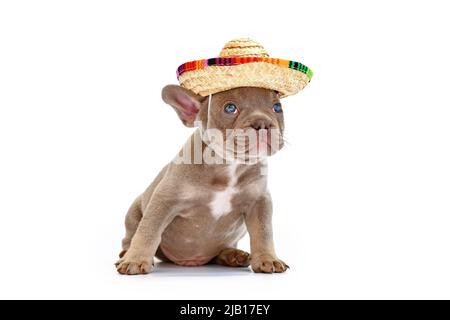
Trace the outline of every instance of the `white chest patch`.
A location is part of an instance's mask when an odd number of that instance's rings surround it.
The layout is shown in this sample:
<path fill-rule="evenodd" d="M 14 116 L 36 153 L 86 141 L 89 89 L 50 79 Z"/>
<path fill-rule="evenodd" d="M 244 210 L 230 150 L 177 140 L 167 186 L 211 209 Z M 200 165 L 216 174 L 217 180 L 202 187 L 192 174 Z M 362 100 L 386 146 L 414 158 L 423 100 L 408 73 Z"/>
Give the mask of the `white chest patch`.
<path fill-rule="evenodd" d="M 213 216 L 218 219 L 218 218 L 231 212 L 232 210 L 232 205 L 231 203 L 233 196 L 237 191 L 236 186 L 238 178 L 236 172 L 239 163 L 234 163 L 229 165 L 228 170 L 229 182 L 225 190 L 216 192 L 214 192 L 213 198 L 210 204 Z"/>

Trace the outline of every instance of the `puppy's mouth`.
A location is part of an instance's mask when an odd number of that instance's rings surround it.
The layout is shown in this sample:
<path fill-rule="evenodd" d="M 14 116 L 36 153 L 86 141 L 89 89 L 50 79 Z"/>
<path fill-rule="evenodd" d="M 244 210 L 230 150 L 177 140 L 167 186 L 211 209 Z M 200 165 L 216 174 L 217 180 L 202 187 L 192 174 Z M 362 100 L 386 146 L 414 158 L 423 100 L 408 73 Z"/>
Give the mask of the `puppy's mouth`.
<path fill-rule="evenodd" d="M 264 129 L 256 130 L 252 128 L 248 129 L 241 129 L 233 130 L 233 134 L 226 138 L 232 141 L 234 149 L 234 154 L 237 156 L 243 156 L 247 159 L 254 158 L 261 158 L 273 155 L 283 147 L 284 141 L 282 134 L 279 129 Z"/>
<path fill-rule="evenodd" d="M 243 163 L 252 163 L 262 160 L 266 157 L 274 155 L 277 152 L 284 146 L 284 139 L 282 133 L 279 129 L 264 129 L 256 130 L 252 128 L 245 128 L 243 129 L 226 129 L 223 135 L 223 131 L 215 130 L 206 130 L 203 135 L 204 142 L 213 150 L 215 154 L 228 161 L 237 161 Z"/>

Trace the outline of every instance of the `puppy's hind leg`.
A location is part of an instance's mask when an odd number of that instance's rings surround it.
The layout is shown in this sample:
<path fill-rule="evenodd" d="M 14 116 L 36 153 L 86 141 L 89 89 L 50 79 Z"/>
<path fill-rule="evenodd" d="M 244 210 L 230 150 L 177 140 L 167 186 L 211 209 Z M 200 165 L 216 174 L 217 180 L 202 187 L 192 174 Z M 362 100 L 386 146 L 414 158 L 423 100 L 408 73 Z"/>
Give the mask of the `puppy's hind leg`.
<path fill-rule="evenodd" d="M 226 248 L 219 253 L 219 255 L 214 258 L 211 263 L 232 267 L 248 267 L 250 264 L 250 254 L 244 251 L 240 250 L 236 248 Z"/>
<path fill-rule="evenodd" d="M 122 258 L 125 254 L 130 246 L 131 241 L 135 233 L 142 218 L 141 199 L 140 195 L 132 204 L 127 213 L 125 220 L 126 234 L 122 242 L 122 250 L 118 257 Z"/>
<path fill-rule="evenodd" d="M 125 219 L 126 235 L 122 242 L 122 250 L 118 257 L 122 258 L 129 248 L 133 237 L 135 234 L 141 220 L 143 216 L 143 210 L 148 203 L 151 198 L 153 194 L 155 189 L 163 178 L 167 170 L 167 165 L 161 171 L 152 183 L 143 194 L 138 197 L 133 203 L 129 209 Z"/>

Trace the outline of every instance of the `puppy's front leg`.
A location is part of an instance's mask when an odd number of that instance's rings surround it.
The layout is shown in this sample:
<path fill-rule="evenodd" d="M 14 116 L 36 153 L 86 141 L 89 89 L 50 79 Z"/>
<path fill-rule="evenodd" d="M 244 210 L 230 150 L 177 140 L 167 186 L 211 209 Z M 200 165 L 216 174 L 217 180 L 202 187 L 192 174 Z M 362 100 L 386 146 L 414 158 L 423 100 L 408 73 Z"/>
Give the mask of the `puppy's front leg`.
<path fill-rule="evenodd" d="M 270 194 L 266 193 L 264 196 L 258 199 L 253 208 L 245 214 L 245 219 L 251 242 L 251 266 L 254 272 L 261 273 L 279 273 L 284 272 L 289 268 L 284 262 L 277 258 L 274 247 L 272 228 L 272 204 Z"/>
<path fill-rule="evenodd" d="M 168 203 L 154 195 L 152 199 L 144 211 L 143 215 L 135 234 L 132 239 L 130 247 L 124 256 L 116 263 L 117 271 L 122 274 L 132 275 L 149 273 L 153 268 L 153 258 L 160 243 L 162 234 L 168 224 L 172 221 L 174 217 L 172 214 Z"/>

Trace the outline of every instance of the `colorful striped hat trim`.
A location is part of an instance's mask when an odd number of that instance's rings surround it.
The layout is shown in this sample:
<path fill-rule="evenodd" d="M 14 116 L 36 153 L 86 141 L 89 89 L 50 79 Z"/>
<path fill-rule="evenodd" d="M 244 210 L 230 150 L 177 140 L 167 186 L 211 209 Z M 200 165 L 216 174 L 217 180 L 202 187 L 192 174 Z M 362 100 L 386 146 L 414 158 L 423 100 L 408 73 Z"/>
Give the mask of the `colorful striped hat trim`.
<path fill-rule="evenodd" d="M 299 62 L 283 59 L 263 57 L 219 57 L 215 58 L 206 59 L 191 61 L 183 64 L 178 67 L 177 72 L 177 78 L 179 79 L 182 74 L 186 72 L 194 71 L 203 69 L 212 66 L 235 66 L 243 64 L 259 62 L 269 63 L 274 65 L 299 71 L 307 75 L 308 79 L 311 80 L 313 73 L 311 69 L 304 65 Z"/>

